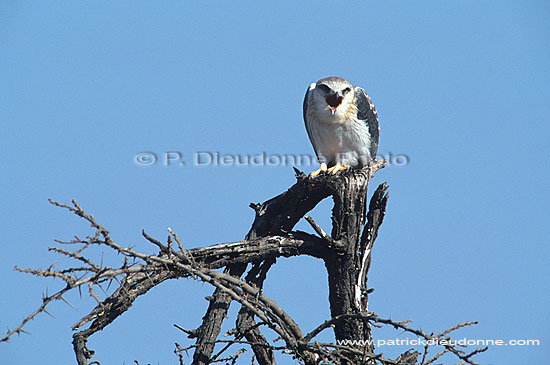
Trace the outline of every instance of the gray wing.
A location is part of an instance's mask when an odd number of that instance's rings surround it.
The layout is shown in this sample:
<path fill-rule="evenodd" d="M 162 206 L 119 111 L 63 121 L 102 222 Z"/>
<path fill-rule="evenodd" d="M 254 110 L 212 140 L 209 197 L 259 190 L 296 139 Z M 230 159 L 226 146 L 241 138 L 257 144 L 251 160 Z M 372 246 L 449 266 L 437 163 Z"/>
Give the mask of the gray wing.
<path fill-rule="evenodd" d="M 318 153 L 313 139 L 312 137 L 311 126 L 312 121 L 308 121 L 307 115 L 309 104 L 309 98 L 312 92 L 315 87 L 315 84 L 312 84 L 307 90 L 304 98 L 303 107 L 303 116 L 306 129 L 309 138 L 312 145 L 313 146 L 316 157 L 318 157 Z"/>
<path fill-rule="evenodd" d="M 367 125 L 370 135 L 371 140 L 370 151 L 371 157 L 374 161 L 376 158 L 378 147 L 380 133 L 378 117 L 376 109 L 371 99 L 363 89 L 359 87 L 355 87 L 356 103 L 358 110 L 357 114 L 357 118 L 362 121 Z"/>

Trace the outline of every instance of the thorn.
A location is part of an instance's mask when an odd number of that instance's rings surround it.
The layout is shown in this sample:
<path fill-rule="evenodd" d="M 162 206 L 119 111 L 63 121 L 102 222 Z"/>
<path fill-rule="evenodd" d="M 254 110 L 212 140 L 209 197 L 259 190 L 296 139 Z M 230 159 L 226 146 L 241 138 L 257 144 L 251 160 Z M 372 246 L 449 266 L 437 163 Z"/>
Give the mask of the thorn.
<path fill-rule="evenodd" d="M 58 262 L 59 261 L 54 261 L 48 268 L 46 271 L 51 271 L 53 268 Z"/>
<path fill-rule="evenodd" d="M 173 326 L 180 330 L 188 335 L 188 338 L 195 338 L 197 337 L 198 329 L 191 329 L 189 330 L 182 327 L 176 324 L 173 324 Z"/>
<path fill-rule="evenodd" d="M 55 319 L 55 316 L 54 316 L 49 312 L 45 309 L 41 310 L 50 316 Z"/>
<path fill-rule="evenodd" d="M 77 310 L 75 306 L 73 305 L 62 296 L 60 296 L 60 299 L 66 303 L 68 305 L 75 310 Z"/>

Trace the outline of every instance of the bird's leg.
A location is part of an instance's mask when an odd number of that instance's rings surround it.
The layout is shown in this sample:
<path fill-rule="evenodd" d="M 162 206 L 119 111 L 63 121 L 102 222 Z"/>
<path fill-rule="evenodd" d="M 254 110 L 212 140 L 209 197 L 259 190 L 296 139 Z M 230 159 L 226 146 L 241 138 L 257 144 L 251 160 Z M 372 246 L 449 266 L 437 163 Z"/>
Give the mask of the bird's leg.
<path fill-rule="evenodd" d="M 348 165 L 343 166 L 338 162 L 337 164 L 327 170 L 327 172 L 334 175 L 340 171 L 342 171 L 346 170 L 350 168 L 350 166 Z"/>
<path fill-rule="evenodd" d="M 310 173 L 310 177 L 314 177 L 318 175 L 322 172 L 326 172 L 327 170 L 327 164 L 325 163 L 321 163 L 321 165 L 319 169 L 314 171 Z"/>

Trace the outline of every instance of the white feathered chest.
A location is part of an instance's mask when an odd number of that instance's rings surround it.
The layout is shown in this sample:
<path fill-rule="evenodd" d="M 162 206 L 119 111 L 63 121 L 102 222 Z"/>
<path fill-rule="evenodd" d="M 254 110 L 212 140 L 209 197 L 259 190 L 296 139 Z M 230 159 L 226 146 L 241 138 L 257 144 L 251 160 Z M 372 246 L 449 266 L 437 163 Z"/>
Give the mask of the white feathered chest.
<path fill-rule="evenodd" d="M 325 159 L 320 163 L 334 164 L 339 162 L 342 165 L 356 166 L 365 164 L 372 159 L 369 152 L 370 148 L 370 136 L 368 128 L 364 122 L 359 120 L 354 116 L 327 115 L 315 115 L 318 113 L 310 113 L 307 119 L 311 133 L 311 141 L 320 159 Z"/>

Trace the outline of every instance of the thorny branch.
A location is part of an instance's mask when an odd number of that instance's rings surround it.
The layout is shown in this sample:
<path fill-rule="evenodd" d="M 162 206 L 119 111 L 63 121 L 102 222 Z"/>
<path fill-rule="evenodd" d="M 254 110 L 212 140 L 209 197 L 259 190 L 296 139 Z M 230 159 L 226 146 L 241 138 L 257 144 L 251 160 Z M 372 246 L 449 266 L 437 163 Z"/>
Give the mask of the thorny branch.
<path fill-rule="evenodd" d="M 62 279 L 66 286 L 52 294 L 45 293 L 39 307 L 0 340 L 5 343 L 15 334 L 25 333 L 24 326 L 41 312 L 48 313 L 47 306 L 54 301 L 61 300 L 72 306 L 63 295 L 72 290 L 86 290 L 97 303 L 96 307 L 73 325 L 73 344 L 78 364 L 97 363 L 91 360 L 95 352 L 87 348 L 87 339 L 111 323 L 129 308 L 137 298 L 168 279 L 190 277 L 208 283 L 216 289 L 210 300 L 210 305 L 200 328 L 188 330 L 176 325 L 190 337 L 198 339 L 194 345 L 184 348 L 177 344 L 175 352 L 180 364 L 184 363 L 183 354 L 194 349 L 194 364 L 233 363 L 247 350 L 241 346 L 249 346 L 259 364 L 275 364 L 275 351 L 290 355 L 304 364 L 332 363 L 337 364 L 431 364 L 446 354 L 451 354 L 467 364 L 475 364 L 471 357 L 487 349 L 476 349 L 467 353 L 450 342 L 450 332 L 477 322 L 461 323 L 436 335 L 426 333 L 403 322 L 381 318 L 368 310 L 367 272 L 370 266 L 372 249 L 385 213 L 387 201 L 387 184 L 379 185 L 366 209 L 366 189 L 373 174 L 385 165 L 385 161 L 375 161 L 366 169 L 348 171 L 337 176 L 321 175 L 313 179 L 296 170 L 297 182 L 286 192 L 261 204 L 250 204 L 257 214 L 251 229 L 243 241 L 186 249 L 175 232 L 171 228 L 165 244 L 142 231 L 143 238 L 158 249 L 158 254 L 150 255 L 114 242 L 108 230 L 101 225 L 74 200 L 71 205 L 50 201 L 53 205 L 68 210 L 86 221 L 94 230 L 93 235 L 57 243 L 69 248 L 51 247 L 50 251 L 75 261 L 75 265 L 60 270 L 53 264 L 45 270 L 14 268 L 26 274 Z M 263 295 L 262 288 L 268 272 L 277 258 L 305 255 L 324 260 L 328 271 L 332 317 L 304 336 L 298 324 L 275 301 Z M 427 340 L 446 341 L 442 344 L 426 345 L 421 360 L 420 353 L 409 350 L 392 360 L 374 352 L 370 330 L 371 325 L 387 325 Z M 307 213 L 329 195 L 335 200 L 332 235 L 328 235 Z M 234 329 L 225 334 L 228 339 L 217 339 L 231 301 L 241 306 Z M 119 266 L 111 267 L 90 257 L 92 247 L 110 250 L 122 258 Z M 313 340 L 329 327 L 335 330 L 337 343 L 322 343 Z M 317 235 L 292 230 L 302 217 L 308 222 Z M 261 330 L 272 330 L 284 342 L 277 345 L 269 342 Z M 431 348 L 442 349 L 429 358 L 428 353 Z M 117 287 L 109 295 L 108 288 L 114 283 Z M 232 354 L 227 353 L 236 345 L 241 347 Z M 96 289 L 105 294 L 101 300 Z M 241 278 L 251 264 L 245 278 Z M 77 331 L 88 323 L 88 328 Z M 220 350 L 213 354 L 217 344 Z M 225 268 L 223 272 L 215 270 Z"/>

